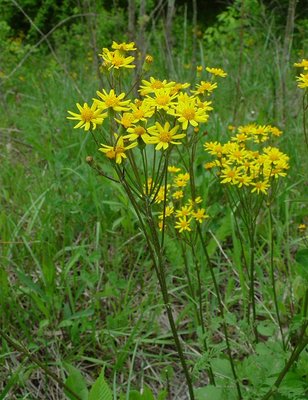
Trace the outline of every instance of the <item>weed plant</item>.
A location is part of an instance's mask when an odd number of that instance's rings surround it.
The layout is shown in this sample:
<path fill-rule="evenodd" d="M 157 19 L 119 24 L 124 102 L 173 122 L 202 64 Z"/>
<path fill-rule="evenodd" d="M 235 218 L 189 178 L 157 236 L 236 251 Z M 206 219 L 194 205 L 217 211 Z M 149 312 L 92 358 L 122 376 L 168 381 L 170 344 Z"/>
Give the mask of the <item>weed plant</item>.
<path fill-rule="evenodd" d="M 124 101 L 136 97 L 128 74 L 119 89 L 119 76 L 109 88 L 106 77 L 102 85 L 92 75 L 92 63 L 88 60 L 88 72 L 77 63 L 71 81 L 59 66 L 35 53 L 30 59 L 38 65 L 37 76 L 25 64 L 14 76 L 14 80 L 4 81 L 1 102 L 4 111 L 1 132 L 1 245 L 0 295 L 2 344 L 0 385 L 2 398 L 76 398 L 91 399 L 132 398 L 188 399 L 190 384 L 185 382 L 185 364 L 194 393 L 189 397 L 200 399 L 266 399 L 307 399 L 307 378 L 308 360 L 305 345 L 307 270 L 307 215 L 305 183 L 306 154 L 303 120 L 306 111 L 307 93 L 305 87 L 297 89 L 292 64 L 288 78 L 289 95 L 287 102 L 290 115 L 283 126 L 275 109 L 275 90 L 278 80 L 279 66 L 272 67 L 267 61 L 274 47 L 261 51 L 263 44 L 245 48 L 239 99 L 234 97 L 237 80 L 237 65 L 232 47 L 220 57 L 218 51 L 200 42 L 200 73 L 192 72 L 192 67 L 187 67 L 188 52 L 174 57 L 181 78 L 169 78 L 162 68 L 155 69 L 155 63 L 161 61 L 153 48 L 154 61 L 149 71 L 143 71 L 143 79 L 151 83 L 150 75 L 160 80 L 190 82 L 192 87 L 182 89 L 183 93 L 198 98 L 190 90 L 199 90 L 190 80 L 218 82 L 219 87 L 201 101 L 212 101 L 208 122 L 198 123 L 199 132 L 185 131 L 182 120 L 173 136 L 187 133 L 165 149 L 155 150 L 157 133 L 169 120 L 171 130 L 178 116 L 160 111 L 157 122 L 152 115 L 147 125 L 149 142 L 126 150 L 119 163 L 105 155 L 119 145 L 112 132 L 126 136 L 124 147 L 132 146 L 134 132 L 127 132 L 118 121 L 126 110 L 113 115 L 103 105 L 97 117 L 105 121 L 91 132 L 73 132 L 64 120 L 67 107 L 71 109 L 76 101 L 90 103 L 96 90 L 103 94 L 113 88 L 117 94 L 125 92 Z M 278 125 L 282 135 L 273 136 L 273 143 L 253 143 L 262 148 L 279 146 L 280 152 L 288 154 L 290 166 L 285 177 L 271 179 L 271 187 L 264 193 L 251 193 L 252 185 L 245 190 L 230 182 L 219 183 L 225 173 L 217 160 L 215 173 L 203 167 L 205 163 L 214 162 L 213 156 L 204 152 L 203 143 L 219 142 L 226 150 L 240 126 L 250 126 L 250 134 L 261 125 L 270 134 L 270 127 Z M 162 160 L 156 184 L 162 191 L 161 202 L 151 203 L 152 217 L 144 205 L 146 196 L 152 201 L 154 194 L 142 162 L 142 153 L 147 152 L 148 164 Z M 254 201 L 260 204 L 254 218 L 255 237 L 252 244 L 242 210 L 244 204 L 252 206 Z M 162 274 L 158 269 L 158 281 L 153 272 L 161 253 L 171 314 L 158 293 Z M 189 173 L 181 202 L 176 205 L 167 204 L 168 184 L 170 198 L 177 190 L 171 185 L 184 183 L 175 176 Z M 211 80 L 204 67 L 219 63 L 229 73 L 226 78 Z M 147 241 L 147 234 L 159 238 L 160 251 Z M 144 232 L 133 202 L 140 203 Z M 132 185 L 134 201 L 130 200 L 125 181 Z M 189 217 L 174 218 L 176 211 L 190 212 Z M 170 319 L 175 321 L 176 334 L 170 328 Z M 253 257 L 254 280 L 249 279 Z M 103 174 L 122 182 L 107 181 Z M 139 168 L 133 170 L 132 154 Z M 238 104 L 239 109 L 234 122 L 234 109 Z M 92 132 L 99 140 L 98 145 L 92 139 Z M 106 99 L 96 96 L 103 104 Z M 307 72 L 301 69 L 298 76 Z"/>

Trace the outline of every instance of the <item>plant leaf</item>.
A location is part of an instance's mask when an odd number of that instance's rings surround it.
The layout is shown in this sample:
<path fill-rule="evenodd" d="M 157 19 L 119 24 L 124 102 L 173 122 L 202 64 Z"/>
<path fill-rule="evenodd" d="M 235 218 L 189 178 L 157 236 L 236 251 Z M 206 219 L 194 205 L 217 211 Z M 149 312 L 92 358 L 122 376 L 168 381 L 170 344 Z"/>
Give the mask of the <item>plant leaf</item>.
<path fill-rule="evenodd" d="M 69 375 L 65 383 L 72 391 L 79 395 L 79 397 L 83 400 L 88 400 L 88 391 L 86 383 L 84 378 L 78 369 L 69 364 L 65 364 L 65 367 L 69 374 Z M 76 400 L 76 399 L 73 395 L 66 391 L 64 391 L 65 394 L 68 399 L 72 400 Z"/>
<path fill-rule="evenodd" d="M 102 372 L 98 378 L 94 383 L 90 391 L 88 400 L 113 400 L 113 398 L 111 390 L 104 378 L 104 373 Z"/>

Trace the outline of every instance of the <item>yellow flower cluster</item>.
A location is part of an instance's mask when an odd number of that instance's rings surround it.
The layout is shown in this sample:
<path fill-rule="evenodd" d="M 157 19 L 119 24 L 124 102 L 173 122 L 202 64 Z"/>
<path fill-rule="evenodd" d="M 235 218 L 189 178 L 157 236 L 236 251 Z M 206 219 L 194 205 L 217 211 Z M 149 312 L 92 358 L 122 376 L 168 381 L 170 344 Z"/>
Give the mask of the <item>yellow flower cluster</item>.
<path fill-rule="evenodd" d="M 166 196 L 167 204 L 165 211 L 165 216 L 162 210 L 158 216 L 159 220 L 159 228 L 163 229 L 163 220 L 165 217 L 165 224 L 170 223 L 177 230 L 181 233 L 188 231 L 188 232 L 192 231 L 191 223 L 195 222 L 201 223 L 210 216 L 206 215 L 206 210 L 199 205 L 202 201 L 201 197 L 197 197 L 194 201 L 186 196 L 185 195 L 185 188 L 188 184 L 190 179 L 189 173 L 182 173 L 180 168 L 173 166 L 168 166 L 168 172 L 172 174 L 172 183 L 167 185 L 167 191 Z M 157 203 L 161 203 L 165 197 L 165 191 L 164 187 L 161 187 L 155 201 Z"/>
<path fill-rule="evenodd" d="M 216 76 L 226 76 L 225 72 L 218 68 L 206 68 L 212 77 L 210 81 L 203 80 L 196 84 L 195 88 L 189 90 L 190 83 L 180 83 L 172 81 L 162 80 L 151 77 L 147 80 L 143 79 L 138 89 L 139 97 L 131 98 L 124 92 L 115 90 L 115 85 L 108 90 L 104 89 L 96 92 L 98 98 L 94 98 L 91 107 L 86 103 L 82 106 L 77 102 L 78 113 L 69 111 L 68 119 L 76 120 L 77 123 L 74 128 L 83 128 L 87 131 L 96 129 L 98 125 L 105 124 L 106 119 L 112 129 L 111 134 L 105 138 L 105 143 L 98 149 L 105 154 L 107 158 L 121 164 L 126 157 L 125 153 L 136 146 L 154 145 L 157 151 L 166 151 L 174 145 L 180 145 L 187 135 L 194 134 L 199 131 L 199 125 L 207 122 L 212 106 L 208 98 L 218 86 L 214 81 Z M 111 49 L 103 48 L 101 55 L 103 62 L 103 72 L 111 76 L 110 83 L 115 77 L 114 73 L 123 70 L 130 70 L 135 67 L 134 62 L 135 58 L 129 54 L 136 51 L 135 43 L 121 43 L 113 42 Z M 152 60 L 148 54 L 146 63 Z M 132 93 L 132 87 L 128 92 Z"/>
<path fill-rule="evenodd" d="M 301 73 L 299 77 L 297 77 L 298 84 L 298 87 L 301 88 L 305 89 L 308 88 L 308 72 L 302 74 Z M 307 59 L 303 59 L 300 63 L 295 63 L 294 65 L 295 67 L 304 68 L 304 72 L 308 70 L 308 61 Z"/>
<path fill-rule="evenodd" d="M 108 48 L 103 48 L 102 54 L 98 55 L 103 58 L 103 66 L 108 68 L 108 70 L 114 69 L 127 68 L 136 68 L 132 63 L 136 58 L 132 56 L 127 56 L 127 52 L 136 51 L 137 49 L 134 42 L 128 43 L 119 43 L 113 42 L 112 47 L 113 50 L 109 50 Z"/>
<path fill-rule="evenodd" d="M 224 144 L 217 142 L 208 142 L 204 144 L 205 150 L 217 158 L 213 161 L 205 164 L 205 169 L 210 169 L 214 167 L 218 167 L 219 171 L 218 175 L 222 184 L 226 184 L 233 185 L 239 188 L 247 188 L 252 192 L 267 194 L 273 179 L 286 176 L 286 172 L 289 167 L 288 162 L 290 158 L 275 147 L 269 146 L 258 149 L 256 143 L 260 143 L 269 139 L 271 135 L 278 136 L 282 133 L 278 128 L 270 126 L 263 126 L 251 124 L 244 126 L 240 126 L 228 142 Z"/>

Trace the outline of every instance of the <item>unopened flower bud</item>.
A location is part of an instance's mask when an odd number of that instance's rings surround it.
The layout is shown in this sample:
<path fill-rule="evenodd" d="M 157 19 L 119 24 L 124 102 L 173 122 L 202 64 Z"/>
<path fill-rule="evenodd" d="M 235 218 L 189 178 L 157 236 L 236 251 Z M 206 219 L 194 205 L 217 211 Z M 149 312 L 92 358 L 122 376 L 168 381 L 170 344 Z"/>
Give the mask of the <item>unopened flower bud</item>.
<path fill-rule="evenodd" d="M 150 55 L 146 55 L 145 60 L 146 63 L 149 64 L 153 63 L 153 57 Z"/>

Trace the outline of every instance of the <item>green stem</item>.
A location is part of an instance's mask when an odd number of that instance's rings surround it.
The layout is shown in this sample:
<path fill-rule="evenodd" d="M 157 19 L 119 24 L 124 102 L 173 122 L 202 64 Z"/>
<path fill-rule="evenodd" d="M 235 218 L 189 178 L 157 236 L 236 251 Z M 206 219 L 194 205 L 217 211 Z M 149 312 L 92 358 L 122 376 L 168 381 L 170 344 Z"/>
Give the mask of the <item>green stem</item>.
<path fill-rule="evenodd" d="M 279 310 L 277 296 L 275 279 L 274 270 L 274 249 L 273 228 L 273 218 L 271 209 L 271 205 L 269 203 L 268 207 L 269 215 L 269 220 L 270 228 L 269 226 L 270 242 L 270 269 L 272 285 L 274 301 L 276 314 L 279 327 L 281 335 L 283 347 L 284 350 L 286 350 L 286 346 L 283 332 L 281 320 Z"/>
<path fill-rule="evenodd" d="M 251 226 L 249 230 L 250 252 L 250 286 L 249 290 L 250 296 L 250 306 L 252 309 L 252 325 L 256 343 L 258 343 L 258 333 L 256 323 L 256 313 L 255 292 L 254 286 L 255 274 L 255 228 L 254 224 L 251 224 Z"/>
<path fill-rule="evenodd" d="M 243 399 L 234 363 L 231 350 L 227 328 L 226 321 L 225 323 L 224 309 L 221 298 L 218 285 L 214 271 L 212 263 L 205 244 L 200 226 L 198 226 L 197 229 L 201 242 L 203 251 L 207 261 L 208 267 L 209 267 L 216 295 L 222 320 L 223 329 L 227 348 L 227 351 L 231 367 L 232 372 L 236 386 L 239 400 Z"/>
<path fill-rule="evenodd" d="M 164 191 L 163 210 L 162 229 L 161 240 L 160 247 L 162 250 L 164 246 L 165 232 L 165 227 L 166 211 L 167 195 L 167 191 L 168 183 L 167 185 L 168 173 L 168 165 L 169 153 L 167 153 L 166 157 L 163 172 L 164 170 Z"/>
<path fill-rule="evenodd" d="M 50 376 L 55 382 L 57 382 L 60 387 L 64 389 L 73 396 L 74 396 L 76 400 L 82 400 L 80 396 L 77 394 L 68 386 L 55 374 L 48 368 L 23 346 L 17 343 L 12 339 L 5 333 L 0 329 L 0 336 L 5 340 L 17 351 L 18 351 L 26 356 L 34 363 L 38 366 L 44 371 L 46 375 Z"/>
<path fill-rule="evenodd" d="M 202 294 L 202 287 L 201 280 L 199 263 L 198 262 L 193 243 L 191 243 L 191 246 L 194 260 L 196 273 L 197 275 L 198 289 L 199 309 L 199 313 L 200 317 L 198 319 L 201 326 L 202 333 L 203 337 L 204 350 L 208 352 L 208 348 L 205 335 L 205 327 L 203 315 Z M 207 373 L 208 373 L 209 377 L 210 384 L 215 385 L 215 379 L 213 371 L 210 363 L 209 361 L 209 365 Z"/>
<path fill-rule="evenodd" d="M 306 113 L 308 104 L 308 102 L 306 106 L 305 101 L 305 97 L 307 97 L 308 99 L 308 90 L 306 90 L 303 97 L 303 127 L 305 142 L 308 149 L 308 137 L 306 123 Z"/>
<path fill-rule="evenodd" d="M 161 282 L 161 289 L 164 303 L 174 340 L 177 350 L 182 366 L 188 388 L 190 399 L 193 400 L 195 399 L 193 389 L 191 378 L 187 366 L 182 348 L 177 331 L 175 323 L 172 312 L 166 280 L 165 270 L 163 261 L 162 256 L 162 249 L 160 245 L 154 220 L 149 204 L 147 204 L 147 213 L 150 231 L 153 239 L 153 243 L 158 261 L 158 265 Z"/>
<path fill-rule="evenodd" d="M 145 235 L 149 247 L 150 253 L 154 266 L 161 290 L 166 311 L 176 347 L 181 362 L 188 388 L 190 400 L 194 400 L 194 393 L 191 379 L 186 362 L 173 317 L 165 276 L 165 271 L 162 258 L 162 249 L 160 245 L 155 224 L 150 205 L 147 198 L 145 202 L 145 212 L 150 232 L 150 236 L 146 226 L 144 223 L 139 207 L 129 186 L 123 177 L 119 168 L 117 168 L 117 172 L 123 186 L 135 210 L 142 229 Z M 153 244 L 154 250 L 153 252 L 151 243 Z"/>

